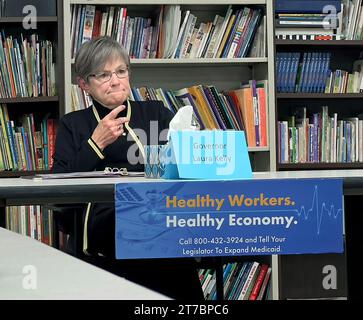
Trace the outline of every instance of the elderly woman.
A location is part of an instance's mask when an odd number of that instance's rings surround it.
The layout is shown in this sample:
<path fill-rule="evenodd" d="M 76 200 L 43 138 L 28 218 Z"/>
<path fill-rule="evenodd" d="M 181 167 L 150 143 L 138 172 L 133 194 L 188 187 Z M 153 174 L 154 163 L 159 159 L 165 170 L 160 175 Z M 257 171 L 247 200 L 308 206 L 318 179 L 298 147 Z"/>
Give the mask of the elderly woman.
<path fill-rule="evenodd" d="M 133 171 L 143 171 L 142 157 L 143 151 L 143 145 L 152 141 L 157 143 L 159 135 L 162 130 L 167 129 L 173 114 L 158 101 L 139 102 L 129 101 L 130 89 L 130 60 L 126 50 L 110 37 L 99 37 L 83 44 L 76 55 L 75 68 L 79 86 L 92 97 L 93 105 L 87 109 L 66 114 L 60 121 L 57 136 L 53 170 L 54 173 L 103 170 L 107 167 L 126 168 Z M 83 253 L 94 256 L 97 264 L 115 273 L 153 289 L 173 298 L 201 298 L 202 295 L 196 268 L 193 260 L 181 259 L 115 260 L 115 209 L 113 203 L 106 204 L 94 203 L 88 205 L 84 216 L 83 241 Z M 158 131 L 150 130 L 150 126 L 158 122 Z M 146 135 L 147 141 L 140 141 L 141 137 Z M 155 133 L 156 137 L 150 137 L 151 132 Z M 142 131 L 146 134 L 136 134 Z"/>

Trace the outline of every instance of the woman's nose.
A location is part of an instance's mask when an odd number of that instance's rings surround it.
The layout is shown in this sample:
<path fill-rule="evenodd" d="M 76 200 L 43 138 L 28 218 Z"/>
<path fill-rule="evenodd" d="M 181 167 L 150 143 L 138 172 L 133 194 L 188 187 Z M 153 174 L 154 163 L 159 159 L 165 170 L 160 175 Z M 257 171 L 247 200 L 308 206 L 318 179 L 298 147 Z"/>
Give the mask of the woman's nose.
<path fill-rule="evenodd" d="M 117 77 L 115 72 L 114 71 L 111 75 L 110 82 L 112 84 L 118 83 L 119 78 Z"/>

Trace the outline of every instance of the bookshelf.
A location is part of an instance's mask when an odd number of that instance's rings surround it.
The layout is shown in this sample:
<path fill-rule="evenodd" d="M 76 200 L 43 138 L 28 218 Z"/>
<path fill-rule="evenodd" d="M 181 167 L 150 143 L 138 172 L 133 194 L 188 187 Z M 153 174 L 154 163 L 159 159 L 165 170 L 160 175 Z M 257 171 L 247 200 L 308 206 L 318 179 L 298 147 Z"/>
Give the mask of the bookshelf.
<path fill-rule="evenodd" d="M 347 80 L 337 80 L 335 70 L 343 70 L 350 74 L 355 72 L 353 62 L 362 59 L 363 40 L 352 40 L 356 33 L 349 35 L 347 30 L 353 30 L 349 24 L 358 25 L 353 18 L 348 20 L 345 12 L 340 18 L 339 23 L 341 27 L 333 32 L 341 40 L 317 40 L 301 39 L 301 34 L 310 34 L 308 26 L 303 33 L 303 28 L 300 24 L 300 40 L 291 39 L 297 35 L 288 28 L 280 28 L 280 32 L 284 29 L 284 39 L 275 37 L 274 43 L 276 58 L 275 70 L 276 80 L 275 96 L 276 134 L 276 171 L 333 170 L 363 169 L 363 161 L 361 157 L 355 158 L 339 157 L 339 147 L 349 153 L 347 144 L 341 143 L 337 134 L 340 120 L 344 121 L 343 134 L 344 140 L 352 139 L 345 133 L 352 132 L 347 129 L 350 125 L 346 125 L 353 117 L 361 120 L 363 93 L 358 87 L 353 93 Z M 352 222 L 352 217 L 347 218 L 348 214 L 345 218 L 345 252 L 341 254 L 331 254 L 284 256 L 279 256 L 280 277 L 279 288 L 279 298 L 284 299 L 335 298 L 349 297 L 347 285 L 351 280 L 346 268 L 353 264 L 349 241 Z M 305 145 L 317 145 L 317 158 L 310 159 L 306 158 L 302 161 L 299 157 L 292 162 L 291 153 L 301 152 L 297 145 L 288 149 L 289 156 L 288 161 L 282 161 L 281 153 L 283 153 L 280 122 L 287 121 L 289 129 L 288 139 L 294 140 L 293 135 L 295 128 L 305 124 L 300 121 L 301 110 L 305 108 L 310 125 L 318 128 L 316 133 L 318 140 L 314 140 L 309 135 L 304 140 Z M 316 88 L 312 85 L 308 90 L 300 89 L 298 82 L 305 78 L 301 75 L 304 69 L 304 54 L 315 53 L 317 58 L 315 64 L 310 62 L 310 66 L 306 67 L 310 75 L 306 76 L 307 81 L 314 83 L 314 73 L 318 74 L 315 78 L 319 80 L 319 74 L 323 68 L 323 63 L 320 57 L 330 54 L 328 72 L 321 78 L 324 82 L 320 85 L 323 89 Z M 293 90 L 279 88 L 279 80 L 285 72 L 291 75 L 288 63 L 283 68 L 283 63 L 277 59 L 280 53 L 288 55 L 295 53 L 300 53 L 299 65 L 297 69 L 296 77 L 292 76 L 294 83 Z M 336 266 L 340 284 L 338 290 L 328 291 L 323 289 L 321 283 L 323 266 L 330 265 Z M 328 80 L 329 71 L 333 71 L 335 78 L 331 85 L 335 85 L 339 90 L 324 90 L 330 85 Z M 357 145 L 361 150 L 362 137 L 358 127 Z M 323 121 L 333 118 L 335 113 L 336 120 L 330 123 L 330 127 L 323 125 Z M 327 106 L 327 118 L 323 119 L 322 106 Z M 306 9 L 298 8 L 295 13 L 310 13 Z M 347 212 L 351 201 L 349 197 L 345 197 Z M 326 133 L 330 132 L 330 142 L 322 138 Z M 299 121 L 290 126 L 293 115 Z M 304 275 L 309 274 L 311 276 L 304 276 L 300 275 L 301 267 L 305 270 Z M 314 114 L 319 114 L 314 124 Z M 301 136 L 297 135 L 299 142 L 303 140 Z M 354 150 L 353 141 L 349 146 Z"/>
<path fill-rule="evenodd" d="M 275 170 L 275 141 L 274 136 L 275 132 L 274 109 L 274 80 L 272 30 L 267 27 L 267 36 L 266 57 L 224 58 L 165 59 L 160 58 L 146 59 L 131 59 L 132 75 L 130 80 L 132 87 L 146 86 L 156 88 L 163 88 L 171 90 L 177 90 L 199 84 L 214 85 L 218 91 L 228 90 L 240 88 L 242 83 L 252 79 L 263 79 L 268 81 L 267 103 L 268 107 L 268 146 L 250 148 L 251 162 L 255 171 Z M 228 2 L 220 1 L 141 1 L 125 1 L 121 4 L 116 1 L 88 1 L 66 0 L 64 4 L 64 30 L 70 30 L 72 17 L 71 10 L 71 5 L 94 5 L 98 8 L 109 6 L 127 7 L 127 15 L 135 17 L 140 16 L 145 17 L 154 16 L 160 5 L 180 4 L 182 13 L 188 10 L 197 16 L 197 27 L 201 21 L 213 21 L 215 14 L 225 16 L 228 5 L 232 5 L 234 9 L 243 6 L 258 6 L 265 10 L 267 25 L 272 25 L 272 1 L 259 0 L 255 1 L 237 1 L 233 0 Z M 77 83 L 72 75 L 74 59 L 71 54 L 71 39 L 69 31 L 64 31 L 64 58 L 66 62 L 64 66 L 64 73 L 71 76 L 65 77 L 64 81 L 65 95 L 65 113 L 71 110 L 71 85 Z"/>
<path fill-rule="evenodd" d="M 8 112 L 9 121 L 14 121 L 14 126 L 19 127 L 24 126 L 22 118 L 23 114 L 33 114 L 34 118 L 35 132 L 41 129 L 41 120 L 47 115 L 53 119 L 58 119 L 64 112 L 63 67 L 61 61 L 63 61 L 62 37 L 63 27 L 62 8 L 63 0 L 53 0 L 52 5 L 57 5 L 57 14 L 50 16 L 41 14 L 48 12 L 49 1 L 44 0 L 35 2 L 29 1 L 25 4 L 35 4 L 39 16 L 36 17 L 36 29 L 24 29 L 23 24 L 24 16 L 4 16 L 0 17 L 0 28 L 2 32 L 2 42 L 6 38 L 11 37 L 21 45 L 21 35 L 25 39 L 29 39 L 32 34 L 37 34 L 39 41 L 47 40 L 51 41 L 52 45 L 53 55 L 52 59 L 55 64 L 55 92 L 52 93 L 48 90 L 36 95 L 17 91 L 17 94 L 4 94 L 4 89 L 1 91 L 0 100 L 1 109 L 4 110 L 5 105 Z M 22 160 L 23 168 L 18 161 L 18 168 L 5 168 L 5 159 L 8 156 L 4 139 L 4 133 L 1 136 L 0 178 L 16 178 L 22 176 L 33 175 L 37 173 L 46 173 L 50 171 L 38 168 L 37 170 L 31 169 Z M 14 207 L 0 207 L 0 226 L 6 226 L 11 227 L 10 216 L 15 217 L 14 211 Z M 22 4 L 19 2 L 7 1 L 7 6 L 12 6 L 11 12 L 22 12 Z M 11 72 L 7 69 L 1 68 L 1 77 L 3 81 Z M 35 206 L 22 206 L 22 210 L 34 210 Z M 17 145 L 25 151 L 23 136 L 22 142 Z M 22 230 L 24 234 L 30 235 L 30 230 Z M 8 140 L 11 134 L 8 130 L 6 133 Z M 45 217 L 46 208 L 42 207 L 43 214 Z M 42 9 L 38 6 L 43 4 Z M 43 150 L 42 154 L 45 155 L 43 146 Z M 17 153 L 21 150 L 17 148 Z"/>
<path fill-rule="evenodd" d="M 0 17 L 0 23 L 16 23 L 16 24 L 24 22 L 23 21 L 23 17 Z M 37 22 L 43 23 L 47 22 L 51 23 L 52 22 L 58 22 L 58 17 L 52 16 L 41 16 L 37 17 Z"/>
<path fill-rule="evenodd" d="M 47 116 L 53 119 L 58 119 L 64 112 L 63 65 L 58 62 L 63 61 L 63 19 L 62 15 L 63 11 L 63 1 L 59 0 L 53 0 L 51 5 L 45 0 L 42 7 L 42 1 L 28 2 L 34 5 L 40 15 L 36 17 L 36 29 L 28 29 L 23 27 L 23 21 L 26 14 L 21 17 L 23 4 L 11 1 L 7 1 L 7 10 L 4 12 L 19 12 L 19 16 L 4 16 L 0 17 L 0 26 L 2 33 L 3 49 L 6 38 L 11 39 L 14 46 L 16 40 L 21 48 L 22 58 L 17 59 L 13 66 L 24 66 L 24 73 L 18 71 L 19 79 L 17 83 L 22 83 L 27 90 L 23 89 L 19 89 L 22 85 L 18 84 L 16 91 L 4 88 L 4 83 L 11 77 L 16 77 L 13 72 L 9 72 L 7 68 L 2 67 L 2 93 L 0 96 L 0 104 L 6 107 L 8 113 L 9 121 L 13 121 L 14 126 L 14 130 L 12 134 L 8 132 L 6 139 L 2 133 L 3 146 L 5 146 L 7 139 L 18 139 L 15 132 L 20 132 L 20 128 L 24 125 L 21 117 L 26 114 L 32 114 L 34 118 L 34 131 L 41 131 L 41 120 Z M 32 71 L 26 72 L 26 67 L 33 64 L 25 62 L 24 56 L 24 50 L 25 46 L 21 39 L 27 40 L 29 45 L 32 34 L 36 34 L 38 43 L 42 46 L 41 42 L 47 40 L 51 42 L 52 51 L 48 51 L 48 56 L 43 60 L 48 62 L 40 62 L 40 69 L 43 65 L 46 70 L 53 68 L 54 72 L 53 81 L 50 77 L 44 78 L 50 74 L 46 71 L 38 79 L 41 78 L 43 88 L 36 93 L 35 92 L 33 79 L 30 75 Z M 35 172 L 46 172 L 46 169 L 39 165 L 36 169 L 30 166 L 15 155 L 10 162 L 5 157 L 6 150 L 1 148 L 2 156 L 0 167 L 0 177 L 17 177 L 30 174 Z M 22 142 L 15 140 L 14 149 L 16 149 L 16 154 L 22 152 L 26 153 L 25 139 L 22 135 Z M 58 7 L 55 15 L 53 15 L 54 6 Z M 42 154 L 44 154 L 44 146 L 42 140 Z M 49 8 L 53 7 L 47 10 L 47 2 Z M 33 87 L 32 91 L 28 87 Z M 49 15 L 45 15 L 49 11 Z M 16 161 L 17 165 L 13 165 Z"/>
<path fill-rule="evenodd" d="M 121 3 L 115 0 L 102 1 L 98 0 L 64 0 L 63 7 L 63 37 L 64 75 L 64 99 L 64 113 L 72 111 L 72 84 L 76 84 L 73 67 L 74 61 L 71 51 L 72 46 L 71 41 L 72 7 L 76 5 L 93 5 L 102 10 L 109 6 L 126 7 L 128 17 L 154 17 L 161 5 L 180 5 L 181 11 L 190 10 L 197 18 L 196 28 L 202 22 L 212 21 L 216 15 L 225 16 L 228 6 L 232 5 L 233 10 L 246 6 L 261 8 L 265 15 L 266 33 L 265 37 L 266 45 L 265 56 L 259 57 L 227 58 L 131 58 L 132 75 L 130 79 L 131 87 L 141 87 L 146 85 L 155 88 L 165 88 L 169 90 L 177 90 L 197 85 L 214 85 L 219 92 L 226 90 L 237 89 L 244 83 L 252 79 L 259 80 L 267 80 L 268 85 L 266 89 L 267 101 L 267 146 L 259 147 L 249 147 L 249 152 L 252 165 L 254 171 L 274 171 L 276 167 L 275 110 L 274 71 L 273 20 L 273 0 L 232 0 L 228 1 L 216 0 L 183 1 L 173 0 L 154 0 L 134 1 L 126 0 Z M 269 256 L 268 259 L 273 271 L 272 278 L 272 299 L 278 299 L 278 268 L 276 256 Z"/>
<path fill-rule="evenodd" d="M 361 118 L 363 93 L 321 93 L 299 92 L 278 92 L 278 88 L 276 88 L 276 117 L 277 121 L 287 120 L 292 115 L 299 109 L 306 107 L 309 118 L 315 113 L 321 112 L 322 106 L 328 106 L 328 114 L 331 118 L 337 112 L 337 121 L 355 117 Z M 331 53 L 330 69 L 335 70 L 340 69 L 352 73 L 353 62 L 358 60 L 363 47 L 363 42 L 360 40 L 329 40 L 325 41 L 311 40 L 276 40 L 275 44 L 276 52 L 281 53 L 298 52 L 302 53 L 307 52 L 327 52 Z M 300 162 L 302 161 L 284 163 L 278 159 L 278 155 L 281 150 L 277 123 L 276 127 L 277 147 L 277 153 L 276 166 L 277 170 L 343 169 L 363 168 L 363 164 L 361 160 L 357 159 L 353 161 L 348 159 L 342 161 L 331 159 L 323 161 L 319 160 Z"/>

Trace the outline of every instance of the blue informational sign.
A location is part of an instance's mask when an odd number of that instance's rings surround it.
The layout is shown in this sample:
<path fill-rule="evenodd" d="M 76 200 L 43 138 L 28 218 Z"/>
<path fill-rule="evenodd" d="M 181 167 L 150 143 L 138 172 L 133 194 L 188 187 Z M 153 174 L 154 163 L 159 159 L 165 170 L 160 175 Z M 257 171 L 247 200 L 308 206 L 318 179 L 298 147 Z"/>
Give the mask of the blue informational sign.
<path fill-rule="evenodd" d="M 117 184 L 115 190 L 116 212 L 116 259 L 187 257 L 226 256 L 288 254 L 343 252 L 343 206 L 342 179 L 285 179 L 283 180 L 251 180 L 197 181 L 128 183 Z"/>
<path fill-rule="evenodd" d="M 252 173 L 244 131 L 227 130 L 177 131 L 171 130 L 169 143 L 163 152 L 160 153 L 159 159 L 165 169 L 162 177 L 166 179 L 176 179 L 180 178 L 187 179 L 210 179 L 219 180 L 252 178 Z"/>

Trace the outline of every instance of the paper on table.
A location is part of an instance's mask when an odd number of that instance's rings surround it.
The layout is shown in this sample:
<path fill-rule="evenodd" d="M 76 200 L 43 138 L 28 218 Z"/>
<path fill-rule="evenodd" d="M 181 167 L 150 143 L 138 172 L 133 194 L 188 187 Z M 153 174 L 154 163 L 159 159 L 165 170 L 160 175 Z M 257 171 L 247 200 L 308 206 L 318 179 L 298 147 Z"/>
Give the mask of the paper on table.
<path fill-rule="evenodd" d="M 50 179 L 59 179 L 80 178 L 94 178 L 117 177 L 121 177 L 125 176 L 132 177 L 140 177 L 144 176 L 144 172 L 132 172 L 128 171 L 122 172 L 114 172 L 94 171 L 90 171 L 88 172 L 78 172 L 64 173 L 44 174 L 40 174 L 33 176 L 22 176 L 22 178 L 27 179 L 45 179 L 43 180 Z"/>

